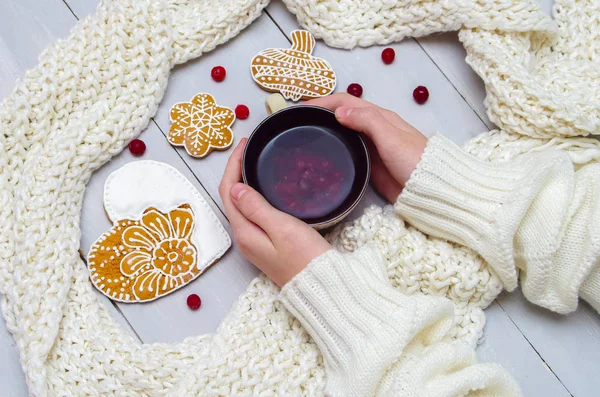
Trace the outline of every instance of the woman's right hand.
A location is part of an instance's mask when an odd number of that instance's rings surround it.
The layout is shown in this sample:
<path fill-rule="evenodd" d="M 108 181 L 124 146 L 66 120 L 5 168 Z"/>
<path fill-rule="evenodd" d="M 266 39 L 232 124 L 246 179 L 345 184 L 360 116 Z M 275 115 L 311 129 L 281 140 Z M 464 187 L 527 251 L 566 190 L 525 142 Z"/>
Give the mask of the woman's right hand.
<path fill-rule="evenodd" d="M 323 107 L 334 111 L 337 119 L 342 125 L 362 133 L 367 137 L 372 161 L 372 168 L 371 179 L 378 191 L 393 204 L 401 192 L 403 187 L 418 164 L 427 144 L 427 138 L 395 113 L 391 111 L 345 93 L 339 93 L 310 101 L 305 104 Z"/>

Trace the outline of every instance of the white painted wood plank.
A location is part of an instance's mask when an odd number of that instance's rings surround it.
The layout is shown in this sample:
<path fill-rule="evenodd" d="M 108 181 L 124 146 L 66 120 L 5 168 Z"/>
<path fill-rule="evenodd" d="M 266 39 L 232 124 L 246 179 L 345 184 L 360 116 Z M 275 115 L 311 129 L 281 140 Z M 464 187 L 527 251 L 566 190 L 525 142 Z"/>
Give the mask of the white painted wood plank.
<path fill-rule="evenodd" d="M 481 361 L 500 364 L 512 374 L 520 385 L 525 396 L 564 397 L 570 396 L 569 392 L 561 383 L 531 347 L 528 341 L 511 321 L 498 303 L 494 302 L 486 311 L 487 320 L 484 337 L 477 349 L 478 356 Z"/>
<path fill-rule="evenodd" d="M 0 389 L 0 396 L 13 397 L 26 396 L 28 392 L 23 371 L 20 364 L 18 350 L 12 337 L 7 329 L 3 319 L 0 323 L 0 384 L 2 385 Z"/>
<path fill-rule="evenodd" d="M 484 83 L 474 71 L 465 63 L 466 52 L 458 39 L 456 31 L 427 37 L 416 40 L 427 54 L 439 68 L 456 90 L 464 99 L 467 104 L 472 108 L 489 129 L 497 128 L 488 118 L 485 107 L 483 103 L 486 95 Z"/>
<path fill-rule="evenodd" d="M 3 0 L 0 4 L 0 98 L 5 97 L 12 89 L 16 80 L 22 75 L 24 71 L 36 65 L 39 54 L 51 43 L 60 38 L 66 36 L 73 25 L 73 16 L 60 0 Z"/>
<path fill-rule="evenodd" d="M 330 48 L 319 40 L 313 54 L 327 60 L 331 63 L 338 76 L 337 92 L 344 92 L 349 84 L 355 82 L 361 84 L 364 90 L 362 98 L 392 110 L 396 112 L 415 127 L 428 136 L 440 132 L 460 143 L 488 129 L 464 101 L 454 88 L 424 52 L 417 43 L 411 40 L 406 40 L 389 46 L 397 52 L 395 62 L 386 66 L 381 60 L 380 54 L 384 47 L 357 48 L 350 51 Z M 295 18 L 280 1 L 272 1 L 266 10 L 286 34 L 299 27 Z M 419 85 L 427 86 L 431 96 L 425 105 L 419 105 L 413 100 L 412 91 Z"/>
<path fill-rule="evenodd" d="M 91 14 L 94 13 L 99 3 L 99 0 L 65 0 L 65 2 L 70 9 L 78 19 L 82 19 Z"/>
<path fill-rule="evenodd" d="M 425 134 L 430 136 L 433 131 L 440 131 L 457 143 L 462 143 L 472 136 L 488 129 L 481 119 L 465 102 L 456 88 L 424 52 L 414 40 L 407 40 L 390 46 L 396 50 L 396 61 L 390 65 L 384 65 L 380 59 L 381 46 L 347 51 L 329 48 L 321 43 L 317 44 L 315 55 L 323 57 L 331 62 L 338 75 L 340 84 L 338 89 L 343 89 L 355 79 L 365 88 L 363 98 L 395 111 Z M 502 325 L 502 329 L 511 329 L 508 325 L 511 321 L 507 314 L 500 310 L 488 310 L 486 314 L 490 325 L 486 328 L 484 357 L 489 357 L 493 362 L 495 357 L 509 368 L 519 368 L 513 372 L 525 390 L 536 390 L 538 384 L 547 382 L 548 388 L 559 395 L 565 390 L 559 380 L 539 364 L 543 363 L 532 346 L 523 343 L 523 338 L 516 329 L 504 333 L 492 328 L 496 324 Z M 297 22 L 280 1 L 273 1 L 266 10 L 285 33 L 298 28 Z M 428 86 L 431 95 L 429 100 L 424 106 L 416 105 L 412 99 L 412 88 L 421 84 Z M 515 350 L 506 346 L 514 346 L 521 347 Z M 477 353 L 483 355 L 481 346 Z M 464 64 L 464 56 L 458 57 Z M 530 365 L 520 366 L 524 361 Z"/>
<path fill-rule="evenodd" d="M 595 310 L 582 301 L 577 312 L 566 315 L 551 313 L 526 301 L 521 292 L 519 291 L 512 294 L 504 294 L 497 300 L 521 331 L 536 348 L 547 364 L 559 377 L 574 396 L 597 396 L 600 389 L 600 379 L 597 374 L 598 364 L 600 360 L 600 319 Z"/>

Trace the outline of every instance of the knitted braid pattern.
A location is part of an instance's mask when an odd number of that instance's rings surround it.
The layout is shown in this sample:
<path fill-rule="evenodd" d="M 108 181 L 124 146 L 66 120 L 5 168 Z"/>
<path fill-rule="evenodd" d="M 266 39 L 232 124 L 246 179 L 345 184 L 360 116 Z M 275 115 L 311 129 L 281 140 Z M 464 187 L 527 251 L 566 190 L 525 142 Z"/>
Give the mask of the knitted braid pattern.
<path fill-rule="evenodd" d="M 387 262 L 388 275 L 393 286 L 407 294 L 422 293 L 447 297 L 455 304 L 455 324 L 449 335 L 462 340 L 474 346 L 481 337 L 485 323 L 484 309 L 491 303 L 502 290 L 502 281 L 477 253 L 467 248 L 429 237 L 405 223 L 390 205 L 383 208 L 372 206 L 367 208 L 362 216 L 353 222 L 338 227 L 328 236 L 328 240 L 341 252 L 353 252 L 367 242 L 374 241 Z"/>
<path fill-rule="evenodd" d="M 459 36 L 467 52 L 466 62 L 478 73 L 485 83 L 487 96 L 485 102 L 490 120 L 507 133 L 542 138 L 585 136 L 598 133 L 600 126 L 600 70 L 598 58 L 600 54 L 600 2 L 593 0 L 554 0 L 553 15 L 557 28 L 554 34 L 540 34 L 535 32 L 519 31 L 512 32 L 465 28 L 460 31 Z"/>
<path fill-rule="evenodd" d="M 39 65 L 18 82 L 14 91 L 0 104 L 0 252 L 0 289 L 3 315 L 19 349 L 31 395 L 323 395 L 326 375 L 319 351 L 299 323 L 277 302 L 278 289 L 263 276 L 253 281 L 214 335 L 195 336 L 180 343 L 141 345 L 119 328 L 92 290 L 87 269 L 79 255 L 79 216 L 85 185 L 92 172 L 116 154 L 147 125 L 163 95 L 170 69 L 227 41 L 257 17 L 268 0 L 195 1 L 109 0 L 100 3 L 97 13 L 78 23 L 68 38 L 53 45 L 41 56 Z M 505 2 L 461 0 L 454 2 L 418 1 L 285 1 L 302 23 L 329 44 L 344 47 L 391 42 L 400 38 L 462 28 L 461 36 L 471 57 L 470 62 L 486 82 L 493 120 L 506 131 L 487 133 L 467 145 L 468 151 L 491 161 L 506 160 L 541 147 L 555 146 L 568 150 L 577 164 L 598 160 L 598 148 L 593 140 L 562 140 L 555 137 L 591 133 L 595 124 L 585 124 L 570 106 L 547 107 L 549 98 L 569 100 L 551 92 L 565 87 L 532 76 L 531 59 L 544 63 L 551 50 L 543 50 L 553 36 L 554 24 L 540 13 L 533 1 Z M 370 208 L 362 218 L 333 232 L 329 239 L 341 250 L 350 251 L 372 239 L 379 247 L 388 262 L 388 273 L 395 286 L 408 293 L 422 292 L 446 296 L 455 302 L 459 316 L 454 336 L 475 343 L 483 325 L 483 310 L 502 288 L 496 275 L 473 251 L 429 238 L 408 225 L 390 208 Z M 538 118 L 551 117 L 561 122 L 553 135 L 549 124 L 525 121 L 523 109 L 508 100 L 494 100 L 503 88 L 513 89 L 495 74 L 507 71 L 505 63 L 521 62 L 527 66 L 517 83 L 527 86 L 529 80 L 549 90 L 536 109 Z M 597 14 L 595 1 L 579 1 L 585 12 L 559 11 L 558 27 L 585 42 L 589 24 Z M 536 39 L 533 54 L 523 41 L 515 54 L 498 53 L 503 69 L 485 61 L 481 39 L 502 47 L 504 38 L 544 35 L 549 39 Z M 594 73 L 583 63 L 592 61 L 595 43 L 575 47 L 580 63 L 566 63 L 577 72 Z M 518 125 L 535 138 L 513 135 Z M 585 91 L 590 103 L 598 103 L 593 91 Z M 570 46 L 565 44 L 561 53 L 568 57 Z M 530 57 L 514 59 L 526 51 Z"/>
<path fill-rule="evenodd" d="M 196 390 L 225 389 L 209 375 L 224 372 L 220 379 L 228 390 L 272 390 L 274 383 L 284 394 L 295 395 L 300 389 L 317 390 L 323 376 L 316 363 L 308 370 L 303 365 L 316 362 L 319 354 L 299 355 L 307 338 L 297 323 L 290 319 L 287 327 L 277 318 L 277 311 L 256 319 L 242 299 L 240 306 L 254 329 L 298 343 L 285 351 L 290 359 L 280 365 L 284 374 L 270 382 L 257 382 L 257 372 L 241 378 L 239 371 L 256 361 L 256 368 L 266 368 L 272 340 L 249 333 L 242 327 L 224 322 L 222 337 L 200 336 L 175 345 L 140 345 L 118 327 L 92 291 L 86 266 L 79 256 L 79 217 L 85 185 L 92 172 L 116 154 L 147 125 L 164 93 L 170 69 L 176 64 L 197 56 L 228 40 L 256 18 L 267 4 L 266 0 L 237 0 L 226 3 L 170 1 L 103 1 L 94 15 L 78 23 L 67 39 L 59 41 L 44 52 L 37 67 L 27 72 L 0 106 L 0 221 L 0 291 L 2 295 L 2 313 L 19 349 L 31 395 L 166 394 L 177 389 L 182 394 Z M 192 368 L 206 374 L 190 391 L 180 382 Z M 257 280 L 249 290 L 256 298 L 271 290 L 264 280 Z M 236 357 L 214 354 L 221 346 L 242 345 Z M 278 325 L 269 333 L 270 322 Z"/>
<path fill-rule="evenodd" d="M 439 32 L 455 31 L 464 27 L 493 31 L 498 29 L 504 32 L 515 31 L 519 32 L 546 31 L 553 28 L 552 22 L 544 16 L 535 0 L 506 1 L 488 0 L 461 0 L 449 1 L 427 0 L 401 0 L 397 1 L 373 0 L 366 2 L 362 0 L 283 0 L 289 10 L 296 15 L 301 25 L 313 33 L 316 38 L 322 39 L 330 46 L 348 49 L 358 46 L 366 47 L 376 44 L 386 44 L 401 40 L 407 37 L 420 37 Z"/>

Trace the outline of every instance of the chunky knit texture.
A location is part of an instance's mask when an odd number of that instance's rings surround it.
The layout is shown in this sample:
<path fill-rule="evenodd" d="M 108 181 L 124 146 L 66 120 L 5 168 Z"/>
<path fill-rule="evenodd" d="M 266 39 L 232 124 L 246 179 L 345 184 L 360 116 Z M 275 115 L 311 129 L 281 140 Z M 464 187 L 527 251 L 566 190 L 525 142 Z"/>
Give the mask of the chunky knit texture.
<path fill-rule="evenodd" d="M 516 288 L 520 271 L 524 295 L 534 303 L 560 313 L 576 310 L 580 286 L 589 275 L 600 256 L 600 204 L 597 199 L 600 194 L 600 163 L 586 165 L 576 173 L 568 156 L 561 151 L 550 150 L 524 156 L 511 162 L 495 164 L 475 159 L 441 136 L 431 138 L 419 165 L 406 185 L 395 206 L 396 210 L 412 224 L 429 234 L 465 245 L 479 252 L 500 278 L 508 291 Z M 592 306 L 598 307 L 599 295 L 590 297 Z"/>
<path fill-rule="evenodd" d="M 268 0 L 195 1 L 105 0 L 94 15 L 78 23 L 70 35 L 44 52 L 37 67 L 27 72 L 0 106 L 0 257 L 0 288 L 3 318 L 17 343 L 30 391 L 32 395 L 183 395 L 197 393 L 208 395 L 323 395 L 327 377 L 323 357 L 307 332 L 311 322 L 300 323 L 278 300 L 278 289 L 262 276 L 252 283 L 214 335 L 194 337 L 177 344 L 140 345 L 120 329 L 94 295 L 85 265 L 79 257 L 79 216 L 85 185 L 92 172 L 117 153 L 146 126 L 162 97 L 170 68 L 198 56 L 231 38 L 260 14 Z M 593 139 L 567 138 L 597 132 L 598 76 L 597 18 L 600 4 L 592 0 L 556 1 L 554 22 L 543 16 L 532 2 L 490 0 L 447 2 L 421 1 L 385 2 L 334 1 L 310 2 L 286 0 L 289 7 L 309 29 L 332 45 L 347 47 L 390 42 L 408 36 L 457 29 L 467 49 L 468 61 L 486 82 L 488 114 L 501 130 L 481 135 L 466 146 L 467 151 L 487 162 L 511 160 L 553 148 L 565 151 L 579 173 L 600 157 L 599 145 Z M 420 292 L 448 297 L 455 302 L 458 319 L 449 334 L 474 345 L 483 325 L 483 309 L 493 300 L 504 284 L 514 286 L 515 269 L 484 261 L 474 250 L 431 238 L 404 223 L 391 208 L 370 210 L 356 222 L 339 228 L 331 237 L 336 247 L 353 250 L 372 239 L 383 255 L 392 286 L 407 294 Z M 418 334 L 407 333 L 400 339 L 406 346 L 403 353 L 416 377 L 436 367 L 435 355 L 422 355 Z M 600 271 L 594 263 L 579 292 L 589 301 L 600 292 Z M 469 367 L 473 358 L 463 348 L 457 350 Z M 468 243 L 463 235 L 455 233 L 445 237 Z M 382 387 L 391 390 L 396 384 L 386 377 Z M 302 320 L 301 306 L 288 302 Z M 565 309 L 573 308 L 573 290 L 567 303 Z M 582 189 L 579 198 L 593 193 Z M 497 258 L 481 250 L 485 258 Z M 312 336 L 321 343 L 317 331 Z"/>
<path fill-rule="evenodd" d="M 282 289 L 282 302 L 300 321 L 314 339 L 323 355 L 328 376 L 326 395 L 351 397 L 372 396 L 457 396 L 476 391 L 482 396 L 515 396 L 521 393 L 511 376 L 500 367 L 492 364 L 477 364 L 473 349 L 465 342 L 448 339 L 448 333 L 453 323 L 453 306 L 448 299 L 420 294 L 407 295 L 392 286 L 386 272 L 385 263 L 376 247 L 367 245 L 347 256 L 331 250 L 312 261 L 309 266 Z"/>

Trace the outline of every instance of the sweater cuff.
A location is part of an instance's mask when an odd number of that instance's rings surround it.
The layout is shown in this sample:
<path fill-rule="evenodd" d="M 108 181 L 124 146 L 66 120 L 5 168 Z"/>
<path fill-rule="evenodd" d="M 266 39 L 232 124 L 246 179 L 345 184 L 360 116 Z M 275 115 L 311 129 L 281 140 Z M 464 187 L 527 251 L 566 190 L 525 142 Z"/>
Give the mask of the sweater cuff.
<path fill-rule="evenodd" d="M 409 222 L 425 233 L 470 247 L 478 252 L 494 268 L 506 288 L 510 290 L 516 288 L 518 275 L 514 264 L 512 239 L 528 203 L 519 199 L 520 195 L 515 194 L 516 188 L 524 176 L 525 167 L 507 165 L 499 166 L 482 161 L 464 152 L 449 140 L 439 134 L 431 137 L 419 164 L 404 188 L 395 205 L 396 211 Z M 511 211 L 511 216 L 502 216 L 507 210 Z"/>
<path fill-rule="evenodd" d="M 283 287 L 280 298 L 288 310 L 299 320 L 318 346 L 323 355 L 328 375 L 328 395 L 358 396 L 373 395 L 381 378 L 388 368 L 400 357 L 405 346 L 418 334 L 426 341 L 438 341 L 453 324 L 453 306 L 447 299 L 419 295 L 407 296 L 392 288 L 385 272 L 384 260 L 375 247 L 368 245 L 351 254 L 343 255 L 333 249 L 315 259 L 298 275 Z"/>
<path fill-rule="evenodd" d="M 513 290 L 517 285 L 518 269 L 522 269 L 523 292 L 530 301 L 559 312 L 570 311 L 577 297 L 575 285 L 579 286 L 582 280 L 577 280 L 581 270 L 579 261 L 567 261 L 558 268 L 552 268 L 554 254 L 559 247 L 564 227 L 563 223 L 568 215 L 574 187 L 574 169 L 568 157 L 559 151 L 541 152 L 509 162 L 493 163 L 482 161 L 464 152 L 448 140 L 440 136 L 431 138 L 421 160 L 394 206 L 396 211 L 409 222 L 426 233 L 464 245 L 478 252 L 498 274 L 507 290 Z M 556 300 L 556 292 L 570 290 L 570 297 Z"/>

